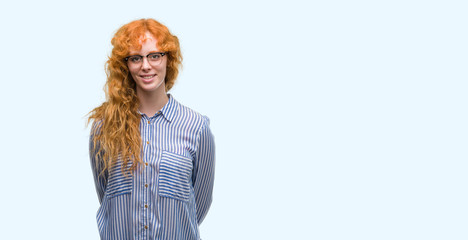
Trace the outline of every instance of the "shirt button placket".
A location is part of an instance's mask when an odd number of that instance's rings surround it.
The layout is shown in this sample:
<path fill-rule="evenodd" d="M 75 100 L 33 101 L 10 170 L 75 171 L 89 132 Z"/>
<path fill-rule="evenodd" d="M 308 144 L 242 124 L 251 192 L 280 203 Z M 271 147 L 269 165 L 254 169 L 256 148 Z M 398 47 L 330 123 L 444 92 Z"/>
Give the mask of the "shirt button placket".
<path fill-rule="evenodd" d="M 141 239 L 145 239 L 148 237 L 147 233 L 148 225 L 147 216 L 146 208 L 142 207 L 147 204 L 146 203 L 148 196 L 148 180 L 147 175 L 148 177 L 148 171 L 146 167 L 143 168 L 142 178 L 144 185 L 142 192 L 140 207 L 142 208 L 141 210 L 142 218 L 141 218 L 143 229 L 140 230 L 140 235 Z M 148 138 L 148 136 L 146 136 L 147 131 L 143 131 L 142 130 L 141 135 L 143 142 L 145 142 L 147 146 L 145 147 L 149 148 L 150 147 L 149 142 L 148 140 L 143 140 Z M 148 154 L 144 154 L 144 162 L 145 166 L 147 166 L 151 156 Z M 151 128 L 150 121 L 145 115 L 144 117 L 144 122 L 142 123 L 148 123 L 148 128 Z M 147 152 L 151 152 L 151 149 L 150 151 Z"/>
<path fill-rule="evenodd" d="M 143 211 L 145 216 L 148 216 L 148 212 L 149 208 L 148 200 L 149 192 L 148 194 L 149 188 L 150 179 L 151 178 L 147 177 L 151 175 L 151 168 L 147 168 L 145 167 L 145 175 L 144 194 L 145 195 L 142 207 L 142 211 Z M 147 217 L 143 219 L 143 220 L 145 236 L 148 236 L 146 230 L 150 229 L 149 228 L 150 223 L 148 218 Z M 151 118 L 147 120 L 148 128 L 151 132 L 153 129 L 153 125 L 151 125 Z M 151 158 L 151 154 L 148 154 L 147 158 L 145 162 L 145 166 L 148 166 Z M 146 139 L 146 144 L 148 148 L 152 148 L 152 143 L 151 145 L 149 139 Z M 148 151 L 152 153 L 152 150 Z"/>

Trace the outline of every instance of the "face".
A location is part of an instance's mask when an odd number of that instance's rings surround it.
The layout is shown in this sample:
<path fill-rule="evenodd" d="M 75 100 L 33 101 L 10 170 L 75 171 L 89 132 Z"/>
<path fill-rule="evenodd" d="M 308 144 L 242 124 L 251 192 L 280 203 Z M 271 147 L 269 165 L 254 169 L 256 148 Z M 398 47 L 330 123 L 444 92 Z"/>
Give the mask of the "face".
<path fill-rule="evenodd" d="M 146 56 L 151 53 L 156 52 L 161 52 L 157 46 L 157 41 L 150 33 L 146 33 L 146 35 L 140 40 L 141 46 L 142 46 L 140 50 L 130 50 L 130 55 L 138 55 L 145 56 L 139 64 L 132 64 L 128 59 L 127 65 L 131 74 L 131 75 L 136 83 L 136 89 L 137 93 L 142 92 L 148 93 L 165 94 L 165 85 L 164 81 L 166 73 L 167 56 L 162 56 L 162 60 L 159 64 L 155 64 L 150 60 Z"/>

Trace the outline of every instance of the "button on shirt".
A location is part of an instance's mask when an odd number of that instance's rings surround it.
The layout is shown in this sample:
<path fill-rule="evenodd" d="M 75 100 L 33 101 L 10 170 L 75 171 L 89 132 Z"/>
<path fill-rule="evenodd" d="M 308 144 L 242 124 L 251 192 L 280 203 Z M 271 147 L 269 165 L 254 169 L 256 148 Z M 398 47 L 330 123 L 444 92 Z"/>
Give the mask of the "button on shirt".
<path fill-rule="evenodd" d="M 144 164 L 130 176 L 124 176 L 121 170 L 122 164 L 119 160 L 111 169 L 104 174 L 99 175 L 100 170 L 96 167 L 95 150 L 92 143 L 93 133 L 99 130 L 98 124 L 93 123 L 90 140 L 90 156 L 96 188 L 101 205 L 97 213 L 97 221 L 101 239 L 145 239 L 196 240 L 200 239 L 198 227 L 205 217 L 211 204 L 214 178 L 215 149 L 213 136 L 209 127 L 209 119 L 177 102 L 172 96 L 168 95 L 170 100 L 160 111 L 150 118 L 141 112 L 140 130 L 142 139 L 142 159 Z"/>

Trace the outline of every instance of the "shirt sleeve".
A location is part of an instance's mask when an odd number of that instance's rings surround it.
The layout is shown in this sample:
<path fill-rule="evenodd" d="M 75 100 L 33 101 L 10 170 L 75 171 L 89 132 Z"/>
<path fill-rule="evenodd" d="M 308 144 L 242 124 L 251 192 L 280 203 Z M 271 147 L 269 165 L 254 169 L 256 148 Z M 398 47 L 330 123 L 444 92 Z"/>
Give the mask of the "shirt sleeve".
<path fill-rule="evenodd" d="M 203 125 L 200 131 L 198 142 L 198 147 L 196 153 L 192 178 L 195 195 L 197 217 L 198 219 L 198 224 L 201 224 L 207 213 L 211 205 L 214 181 L 215 163 L 215 149 L 214 138 L 209 127 L 209 119 L 205 117 Z"/>
<path fill-rule="evenodd" d="M 90 135 L 89 146 L 89 152 L 92 171 L 94 179 L 95 187 L 97 192 L 98 198 L 100 203 L 102 203 L 102 199 L 107 185 L 107 170 L 106 172 L 101 174 L 102 170 L 102 163 L 98 157 L 103 155 L 101 154 L 96 155 L 97 150 L 100 146 L 96 143 L 96 147 L 93 141 L 94 137 L 96 134 L 100 129 L 100 128 L 96 122 L 93 122 L 93 123 Z"/>

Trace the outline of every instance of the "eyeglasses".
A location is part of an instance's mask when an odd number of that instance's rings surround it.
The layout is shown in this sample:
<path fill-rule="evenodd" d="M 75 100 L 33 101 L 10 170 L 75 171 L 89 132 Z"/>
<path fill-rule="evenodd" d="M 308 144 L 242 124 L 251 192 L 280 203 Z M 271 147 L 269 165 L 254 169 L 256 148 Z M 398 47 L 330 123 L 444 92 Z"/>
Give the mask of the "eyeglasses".
<path fill-rule="evenodd" d="M 168 53 L 164 52 L 155 52 L 148 54 L 146 57 L 148 61 L 151 65 L 159 65 L 162 61 L 163 56 L 164 56 Z M 129 65 L 136 66 L 140 66 L 142 63 L 145 56 L 137 55 L 133 55 L 125 58 L 124 59 Z"/>

